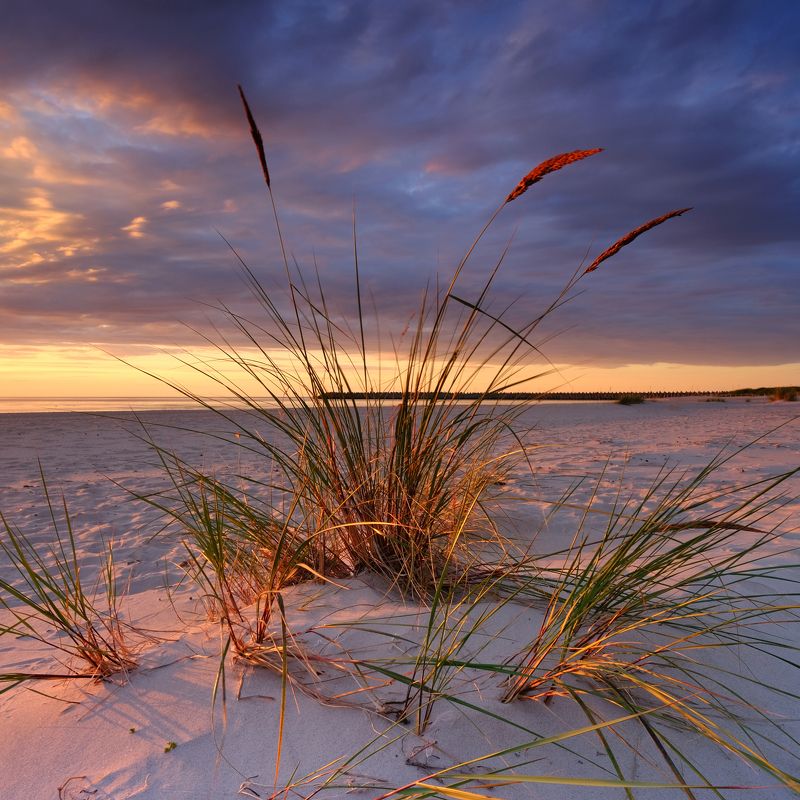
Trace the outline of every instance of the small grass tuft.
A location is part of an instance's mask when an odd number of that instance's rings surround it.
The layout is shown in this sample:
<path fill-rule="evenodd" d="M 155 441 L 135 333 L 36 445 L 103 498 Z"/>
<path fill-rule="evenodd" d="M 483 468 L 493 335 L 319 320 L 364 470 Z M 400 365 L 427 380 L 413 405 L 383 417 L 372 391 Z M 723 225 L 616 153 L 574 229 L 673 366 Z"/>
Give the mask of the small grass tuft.
<path fill-rule="evenodd" d="M 16 579 L 0 577 L 0 607 L 7 611 L 11 621 L 0 626 L 0 634 L 25 635 L 52 647 L 66 658 L 66 673 L 17 673 L 0 675 L 0 680 L 13 686 L 27 680 L 84 677 L 100 679 L 119 673 L 126 673 L 137 664 L 129 641 L 135 631 L 121 619 L 112 544 L 105 541 L 105 560 L 94 582 L 87 586 L 78 552 L 75 533 L 63 494 L 59 506 L 53 502 L 42 473 L 43 490 L 52 529 L 50 545 L 36 545 L 31 537 L 16 527 L 0 512 L 0 551 L 6 558 Z M 48 628 L 56 629 L 57 639 L 49 635 Z"/>
<path fill-rule="evenodd" d="M 672 480 L 670 471 L 661 474 L 641 501 L 610 510 L 608 526 L 598 538 L 579 531 L 561 567 L 553 570 L 554 586 L 537 636 L 516 663 L 516 674 L 509 679 L 503 701 L 526 697 L 543 702 L 556 695 L 572 698 L 585 712 L 591 724 L 604 715 L 597 707 L 604 703 L 616 714 L 635 714 L 681 784 L 685 783 L 684 770 L 701 775 L 690 755 L 673 735 L 675 725 L 689 730 L 798 790 L 800 782 L 770 761 L 761 748 L 778 746 L 791 753 L 799 744 L 767 714 L 746 700 L 747 689 L 772 690 L 768 677 L 728 672 L 715 657 L 735 647 L 738 652 L 771 657 L 798 670 L 797 649 L 782 632 L 783 626 L 797 621 L 799 606 L 790 588 L 770 594 L 764 588 L 750 588 L 749 580 L 778 575 L 766 559 L 781 534 L 760 530 L 758 521 L 781 506 L 777 489 L 799 469 L 738 488 L 727 487 L 714 493 L 707 488 L 708 477 L 731 457 L 722 455 L 690 480 Z M 618 763 L 607 740 L 601 739 L 612 763 Z M 746 718 L 767 724 L 767 732 Z M 788 692 L 776 687 L 776 697 Z"/>
<path fill-rule="evenodd" d="M 647 401 L 644 396 L 637 394 L 625 394 L 620 396 L 616 402 L 621 405 L 632 405 L 641 404 Z"/>
<path fill-rule="evenodd" d="M 798 393 L 796 388 L 792 387 L 776 387 L 770 395 L 770 401 L 779 401 L 796 402 L 798 398 Z"/>

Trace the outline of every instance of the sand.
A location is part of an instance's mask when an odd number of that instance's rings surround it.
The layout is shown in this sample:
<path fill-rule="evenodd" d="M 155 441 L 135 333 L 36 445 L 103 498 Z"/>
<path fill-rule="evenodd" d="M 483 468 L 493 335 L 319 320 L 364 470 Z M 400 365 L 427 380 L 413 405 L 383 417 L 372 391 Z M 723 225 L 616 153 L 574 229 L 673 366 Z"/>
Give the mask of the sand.
<path fill-rule="evenodd" d="M 221 634 L 178 565 L 186 556 L 177 531 L 159 532 L 162 523 L 152 509 L 132 499 L 130 492 L 155 492 L 165 483 L 149 449 L 135 434 L 139 427 L 132 415 L 42 414 L 0 414 L 0 508 L 9 520 L 41 543 L 49 537 L 36 459 L 40 459 L 50 484 L 65 491 L 87 575 L 100 564 L 102 536 L 113 538 L 125 591 L 124 616 L 155 637 L 141 652 L 139 666 L 125 680 L 28 683 L 0 696 L 0 799 L 7 800 L 66 798 L 216 799 L 271 796 L 276 786 L 275 767 L 281 686 L 279 675 L 228 661 L 226 670 L 227 702 L 212 708 L 212 694 L 220 663 Z M 535 448 L 536 476 L 518 472 L 504 488 L 511 506 L 507 523 L 522 535 L 540 528 L 543 507 L 534 498 L 556 496 L 578 476 L 607 476 L 604 490 L 611 498 L 621 482 L 627 495 L 643 492 L 666 462 L 693 471 L 705 465 L 722 447 L 746 443 L 787 422 L 720 469 L 711 479 L 714 487 L 751 480 L 800 466 L 799 404 L 737 399 L 720 404 L 686 397 L 625 407 L 609 403 L 534 404 L 520 420 Z M 548 735 L 585 724 L 585 718 L 563 697 L 549 704 L 500 704 L 500 688 L 486 680 L 465 684 L 463 696 L 498 714 L 500 721 L 440 701 L 422 738 L 378 713 L 377 703 L 361 692 L 347 699 L 366 708 L 321 702 L 295 689 L 287 706 L 278 788 L 374 741 L 375 754 L 348 769 L 322 797 L 373 797 L 464 759 L 533 739 L 521 727 Z M 419 609 L 385 590 L 378 580 L 346 580 L 339 587 L 308 585 L 286 591 L 289 625 L 322 653 L 403 653 L 403 642 L 337 626 L 365 619 L 375 628 L 413 619 Z M 215 440 L 175 430 L 174 426 L 217 431 L 227 427 L 209 411 L 149 411 L 141 415 L 152 435 L 196 464 L 223 476 L 237 469 L 258 473 L 270 468 Z M 572 752 L 550 746 L 507 755 L 508 764 L 530 763 L 519 771 L 543 775 L 613 777 L 593 735 L 569 742 Z M 685 741 L 712 781 L 771 786 L 751 792 L 753 797 L 783 798 L 794 795 L 739 760 L 687 735 Z M 775 562 L 788 566 L 799 580 L 800 478 L 786 485 L 792 500 L 773 515 L 784 533 Z M 539 611 L 509 606 L 495 623 L 503 633 L 482 655 L 502 659 L 536 630 Z M 53 669 L 53 653 L 31 640 L 0 636 L 0 669 Z M 556 786 L 507 786 L 483 791 L 500 798 L 623 798 L 622 790 Z M 793 667 L 730 654 L 739 674 L 768 670 L 772 684 L 800 694 L 799 674 Z M 625 773 L 639 780 L 673 781 L 663 764 L 647 762 L 648 746 L 639 727 L 628 730 L 645 757 L 626 756 Z M 776 706 L 775 697 L 764 693 L 765 711 L 786 730 L 800 737 L 800 702 L 786 697 Z M 355 681 L 324 667 L 317 686 L 329 696 L 357 688 Z M 564 542 L 575 519 L 568 514 L 541 534 L 542 543 Z M 778 752 L 775 757 L 786 770 L 800 771 L 791 755 Z M 683 797 L 676 789 L 643 792 L 647 798 Z"/>

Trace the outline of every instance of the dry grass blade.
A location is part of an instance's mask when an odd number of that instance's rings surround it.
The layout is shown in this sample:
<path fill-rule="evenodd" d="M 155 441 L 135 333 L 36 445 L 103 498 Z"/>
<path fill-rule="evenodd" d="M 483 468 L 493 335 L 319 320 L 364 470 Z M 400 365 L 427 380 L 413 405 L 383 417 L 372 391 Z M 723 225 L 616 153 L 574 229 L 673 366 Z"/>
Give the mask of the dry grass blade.
<path fill-rule="evenodd" d="M 624 247 L 634 241 L 637 237 L 655 227 L 672 218 L 677 217 L 691 210 L 692 206 L 672 211 L 653 219 L 629 232 L 600 254 L 585 270 L 584 274 L 594 271 L 602 262 L 612 257 Z"/>
<path fill-rule="evenodd" d="M 252 113 L 241 85 L 238 85 L 238 89 L 244 108 L 249 125 L 251 135 L 257 151 L 264 178 L 268 188 L 271 188 L 270 178 L 262 136 Z"/>
<path fill-rule="evenodd" d="M 587 150 L 577 150 L 557 155 L 542 162 L 527 174 L 507 197 L 505 203 L 510 202 L 523 194 L 532 185 L 538 182 L 548 174 L 559 170 L 571 164 L 601 152 L 604 148 L 596 148 Z"/>

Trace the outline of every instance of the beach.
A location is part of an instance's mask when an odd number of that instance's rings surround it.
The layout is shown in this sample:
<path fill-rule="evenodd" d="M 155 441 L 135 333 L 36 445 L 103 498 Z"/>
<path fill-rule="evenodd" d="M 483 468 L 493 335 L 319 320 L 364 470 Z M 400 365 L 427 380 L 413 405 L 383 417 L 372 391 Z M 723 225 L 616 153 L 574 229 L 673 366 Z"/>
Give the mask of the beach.
<path fill-rule="evenodd" d="M 272 467 L 256 454 L 220 440 L 235 434 L 237 424 L 259 426 L 242 411 L 231 411 L 227 421 L 208 410 L 106 414 L 14 413 L 0 415 L 0 511 L 36 544 L 51 536 L 38 465 L 54 497 L 64 491 L 83 568 L 89 576 L 101 568 L 104 540 L 113 542 L 124 619 L 148 635 L 139 646 L 137 668 L 102 682 L 79 680 L 27 681 L 0 696 L 0 796 L 3 800 L 220 798 L 281 796 L 281 786 L 308 777 L 292 796 L 307 796 L 332 772 L 328 765 L 364 750 L 319 797 L 377 797 L 455 763 L 508 748 L 498 759 L 523 774 L 615 778 L 594 732 L 548 746 L 514 747 L 588 724 L 570 698 L 501 704 L 498 680 L 459 674 L 460 697 L 490 710 L 494 718 L 442 699 L 434 706 L 429 726 L 421 736 L 386 713 L 386 698 L 396 687 L 368 692 L 334 661 L 370 653 L 374 657 L 411 652 L 397 625 L 414 627 L 422 609 L 370 575 L 329 583 L 307 582 L 282 591 L 289 629 L 325 659 L 309 691 L 290 686 L 280 736 L 281 675 L 228 658 L 225 667 L 225 701 L 217 688 L 223 635 L 208 614 L 197 585 L 188 580 L 181 532 L 135 496 L 165 489 L 165 478 L 147 438 L 210 474 L 228 477 L 243 473 L 267 481 Z M 755 482 L 800 466 L 800 404 L 737 397 L 713 403 L 702 398 L 679 398 L 626 406 L 602 402 L 530 404 L 516 422 L 534 469 L 520 463 L 498 488 L 509 512 L 498 524 L 543 555 L 568 545 L 581 511 L 567 509 L 550 521 L 547 506 L 571 488 L 576 506 L 593 492 L 598 503 L 643 496 L 660 476 L 698 472 L 722 451 L 750 445 L 709 475 L 709 489 Z M 753 673 L 786 691 L 780 700 L 751 682 L 747 698 L 765 712 L 755 726 L 776 724 L 791 736 L 800 737 L 800 674 L 790 663 L 731 648 L 719 666 L 723 682 L 735 689 Z M 794 796 L 793 790 L 688 731 L 675 734 L 703 767 L 703 780 L 726 785 L 758 786 L 750 796 L 776 799 Z M 782 580 L 800 579 L 800 475 L 782 484 L 783 501 L 763 509 L 757 528 L 782 532 L 763 561 L 779 566 Z M 492 619 L 477 653 L 498 663 L 518 651 L 540 624 L 542 611 L 534 605 L 509 602 Z M 498 798 L 624 798 L 622 787 L 507 784 L 470 787 Z M 635 719 L 621 727 L 634 746 L 625 751 L 623 772 L 637 781 L 675 782 Z M 53 671 L 54 653 L 39 642 L 9 634 L 0 637 L 0 671 Z M 770 756 L 790 774 L 799 773 L 794 755 L 776 746 Z M 648 799 L 682 797 L 679 788 L 642 788 Z M 781 634 L 797 644 L 799 628 L 788 613 Z M 13 581 L 9 565 L 0 561 L 0 576 Z M 280 768 L 274 774 L 280 740 Z M 756 534 L 741 532 L 743 543 Z"/>

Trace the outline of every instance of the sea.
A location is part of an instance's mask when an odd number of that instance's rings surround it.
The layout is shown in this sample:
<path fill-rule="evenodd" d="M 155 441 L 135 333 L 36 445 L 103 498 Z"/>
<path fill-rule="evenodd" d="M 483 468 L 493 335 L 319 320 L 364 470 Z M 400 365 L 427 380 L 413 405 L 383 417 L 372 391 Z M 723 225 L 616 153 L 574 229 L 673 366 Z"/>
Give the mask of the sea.
<path fill-rule="evenodd" d="M 197 410 L 202 407 L 198 402 L 183 396 L 171 396 L 169 397 L 18 397 L 8 398 L 0 397 L 0 414 L 9 413 L 57 413 L 76 412 L 80 413 L 165 411 L 180 410 Z M 529 402 L 533 405 L 571 405 L 610 404 L 615 401 L 603 400 L 553 400 L 544 398 Z M 218 397 L 203 398 L 211 406 L 217 408 L 245 408 L 245 404 L 235 399 Z M 271 397 L 254 397 L 253 401 L 263 408 L 278 408 L 278 403 Z M 456 405 L 469 404 L 469 400 L 457 400 Z M 367 404 L 362 400 L 356 400 L 357 405 Z"/>
<path fill-rule="evenodd" d="M 191 399 L 183 396 L 169 397 L 32 397 L 0 398 L 0 413 L 108 412 L 175 410 L 196 410 L 201 406 Z M 216 407 L 243 407 L 243 404 L 229 398 L 208 398 L 209 404 Z M 276 406 L 271 398 L 253 398 L 264 407 Z"/>

